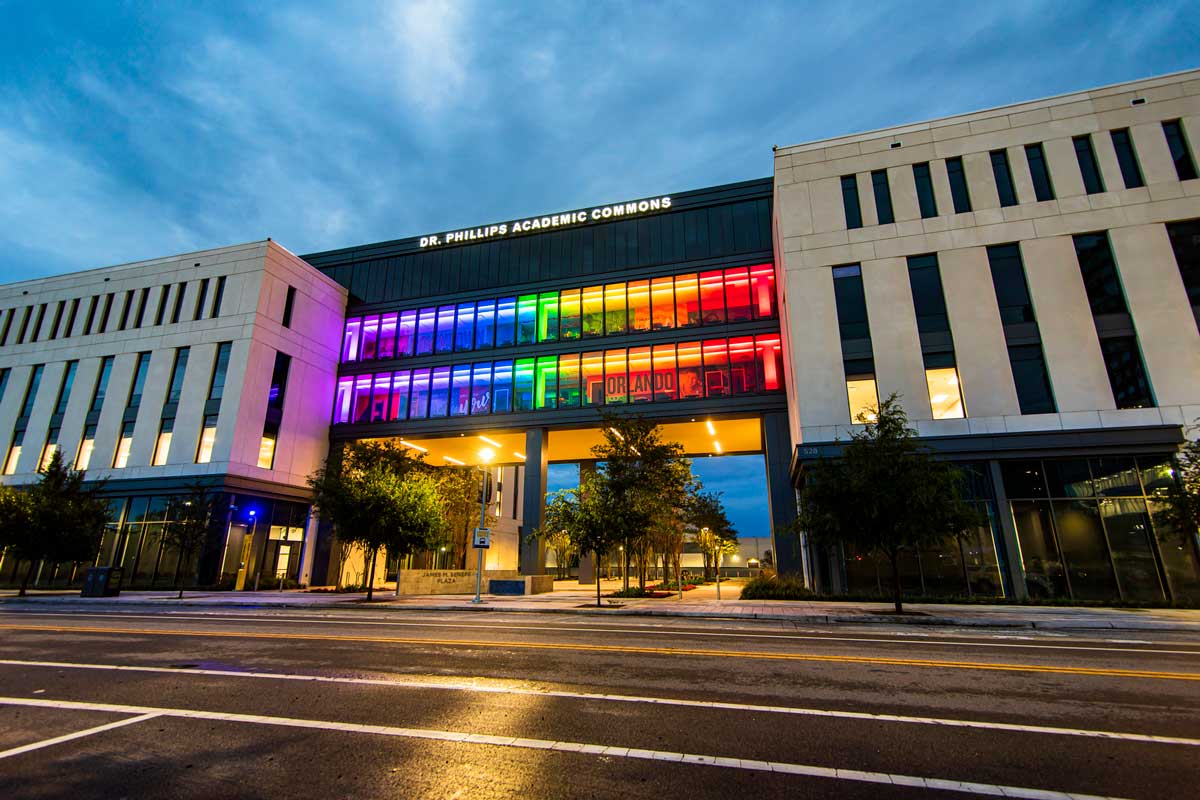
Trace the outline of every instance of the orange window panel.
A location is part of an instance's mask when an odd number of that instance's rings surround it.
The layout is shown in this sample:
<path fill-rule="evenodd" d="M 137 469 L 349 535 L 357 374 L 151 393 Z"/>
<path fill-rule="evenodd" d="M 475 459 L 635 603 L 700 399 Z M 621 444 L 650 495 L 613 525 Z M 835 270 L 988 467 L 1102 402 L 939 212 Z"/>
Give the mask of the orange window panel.
<path fill-rule="evenodd" d="M 628 402 L 628 387 L 626 365 L 626 351 L 623 349 L 605 350 L 604 361 L 605 375 L 604 379 L 605 393 L 605 400 L 607 404 L 623 404 Z"/>
<path fill-rule="evenodd" d="M 654 345 L 653 350 L 654 388 L 654 399 L 658 401 L 673 400 L 677 398 L 677 389 L 675 347 L 672 343 L 665 345 Z"/>
<path fill-rule="evenodd" d="M 674 288 L 676 305 L 676 324 L 680 327 L 688 327 L 700 325 L 701 317 L 699 291 L 699 282 L 697 274 L 676 275 Z"/>
<path fill-rule="evenodd" d="M 677 348 L 678 393 L 679 399 L 704 398 L 704 382 L 703 369 L 701 361 L 701 350 L 699 342 L 678 343 Z"/>
<path fill-rule="evenodd" d="M 650 281 L 646 280 L 629 282 L 627 290 L 628 314 L 628 327 L 630 331 L 647 331 L 651 329 Z"/>
<path fill-rule="evenodd" d="M 581 361 L 581 373 L 583 388 L 582 405 L 604 405 L 604 396 L 603 351 L 598 351 L 583 353 Z"/>
<path fill-rule="evenodd" d="M 767 319 L 777 316 L 774 266 L 771 263 L 750 267 L 750 277 L 753 311 L 756 319 Z"/>
<path fill-rule="evenodd" d="M 654 330 L 675 328 L 675 309 L 673 291 L 673 279 L 669 277 L 653 279 L 651 286 L 652 320 Z"/>
<path fill-rule="evenodd" d="M 654 386 L 651 353 L 651 347 L 641 347 L 628 350 L 628 381 L 630 402 L 639 403 L 651 402 L 654 397 Z"/>

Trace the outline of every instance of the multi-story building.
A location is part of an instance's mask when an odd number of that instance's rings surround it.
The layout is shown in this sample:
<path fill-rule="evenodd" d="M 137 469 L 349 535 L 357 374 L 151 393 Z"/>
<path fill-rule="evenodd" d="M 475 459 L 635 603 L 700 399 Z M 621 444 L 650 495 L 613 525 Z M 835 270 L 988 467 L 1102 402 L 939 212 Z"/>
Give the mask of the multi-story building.
<path fill-rule="evenodd" d="M 895 393 L 926 444 L 970 469 L 974 497 L 991 512 L 991 528 L 908 561 L 905 580 L 928 591 L 1095 598 L 1159 599 L 1200 590 L 1194 532 L 1167 531 L 1154 495 L 1171 478 L 1171 459 L 1187 426 L 1200 418 L 1200 189 L 1193 146 L 1200 134 L 1200 72 L 1191 72 L 775 150 L 775 230 L 789 362 L 789 416 L 799 479 L 808 460 L 837 453 L 858 420 L 869 418 L 879 399 Z M 820 587 L 874 590 L 880 567 L 859 554 L 808 547 L 808 578 Z"/>
<path fill-rule="evenodd" d="M 328 527 L 310 522 L 305 480 L 332 446 L 356 439 L 395 439 L 436 465 L 482 466 L 494 476 L 490 514 L 499 520 L 487 566 L 540 574 L 546 555 L 529 533 L 542 524 L 549 463 L 590 463 L 605 411 L 645 414 L 695 457 L 761 454 L 770 530 L 741 533 L 771 537 L 774 562 L 825 590 L 872 591 L 890 577 L 866 555 L 801 540 L 793 530 L 796 487 L 813 458 L 837 455 L 845 439 L 894 393 L 926 445 L 965 467 L 973 500 L 989 513 L 990 525 L 906 560 L 903 579 L 924 592 L 1151 600 L 1200 594 L 1196 533 L 1170 531 L 1157 512 L 1185 427 L 1200 416 L 1200 189 L 1192 144 L 1200 134 L 1200 72 L 1190 72 L 901 127 L 776 149 L 774 178 L 443 231 L 296 258 L 271 241 L 6 286 L 0 292 L 0 443 L 6 482 L 29 482 L 52 447 L 105 481 L 117 518 L 99 557 L 149 581 L 174 569 L 170 554 L 154 548 L 166 498 L 202 478 L 229 498 L 228 524 L 201 567 L 201 581 L 240 586 L 266 576 L 326 584 L 345 568 Z"/>

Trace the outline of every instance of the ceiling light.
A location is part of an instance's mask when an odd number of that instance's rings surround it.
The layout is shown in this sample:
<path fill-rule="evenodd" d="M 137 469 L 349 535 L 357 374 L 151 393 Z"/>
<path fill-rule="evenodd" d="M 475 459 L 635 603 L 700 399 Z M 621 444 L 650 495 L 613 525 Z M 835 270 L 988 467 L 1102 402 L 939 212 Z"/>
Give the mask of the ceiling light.
<path fill-rule="evenodd" d="M 624 441 L 623 435 L 614 427 L 610 427 L 610 430 L 619 440 Z"/>
<path fill-rule="evenodd" d="M 723 453 L 722 447 L 719 441 L 714 441 L 714 448 L 718 454 Z"/>
<path fill-rule="evenodd" d="M 522 460 L 526 460 L 526 455 L 523 453 L 517 451 L 513 451 L 514 456 Z"/>
<path fill-rule="evenodd" d="M 443 456 L 443 459 L 449 462 L 460 466 L 464 465 L 464 462 L 455 458 L 448 456 Z"/>
<path fill-rule="evenodd" d="M 481 448 L 478 454 L 482 463 L 487 464 L 491 462 L 495 458 L 496 452 L 490 448 Z"/>
<path fill-rule="evenodd" d="M 500 443 L 488 437 L 483 435 L 479 435 L 478 438 L 487 443 L 493 447 L 498 448 L 503 447 Z"/>
<path fill-rule="evenodd" d="M 408 448 L 416 450 L 420 452 L 428 452 L 427 448 L 425 448 L 410 442 L 406 442 L 404 439 L 400 439 L 400 444 Z"/>
<path fill-rule="evenodd" d="M 708 420 L 706 423 L 707 429 L 710 435 L 715 435 L 715 430 L 712 421 Z"/>

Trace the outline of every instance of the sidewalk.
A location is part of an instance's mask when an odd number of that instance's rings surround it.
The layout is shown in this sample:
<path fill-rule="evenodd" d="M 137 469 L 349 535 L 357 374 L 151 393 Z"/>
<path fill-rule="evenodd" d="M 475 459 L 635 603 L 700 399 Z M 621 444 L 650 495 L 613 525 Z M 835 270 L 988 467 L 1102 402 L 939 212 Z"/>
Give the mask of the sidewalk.
<path fill-rule="evenodd" d="M 180 602 L 173 591 L 126 591 L 116 598 L 80 598 L 77 590 L 32 590 L 26 598 L 16 598 L 16 590 L 0 590 L 0 607 L 86 607 L 106 610 L 152 608 L 262 609 L 281 608 L 319 610 L 529 612 L 624 616 L 681 617 L 744 620 L 778 620 L 801 624 L 950 626 L 955 627 L 1054 630 L 1149 630 L 1200 633 L 1200 610 L 1170 609 L 1119 609 L 988 605 L 905 604 L 906 616 L 894 617 L 890 603 L 807 601 L 738 601 L 740 586 L 730 581 L 722 585 L 722 599 L 717 601 L 715 585 L 703 586 L 685 593 L 683 598 L 602 598 L 603 608 L 595 608 L 595 589 L 572 581 L 558 581 L 553 593 L 519 597 L 484 596 L 484 603 L 476 606 L 471 595 L 432 595 L 396 597 L 391 589 L 376 590 L 374 603 L 365 604 L 365 593 L 331 593 L 296 591 L 224 592 L 188 591 Z M 619 581 L 602 581 L 601 591 L 606 594 L 620 588 Z"/>

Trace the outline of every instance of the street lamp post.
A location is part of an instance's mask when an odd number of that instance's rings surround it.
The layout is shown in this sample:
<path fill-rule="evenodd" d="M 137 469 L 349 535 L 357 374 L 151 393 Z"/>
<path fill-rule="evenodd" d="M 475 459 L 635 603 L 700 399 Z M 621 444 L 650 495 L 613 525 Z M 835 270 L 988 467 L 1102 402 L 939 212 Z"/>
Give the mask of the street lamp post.
<path fill-rule="evenodd" d="M 489 448 L 484 448 L 479 451 L 482 473 L 480 530 L 486 528 L 486 513 L 488 476 L 487 466 L 495 456 L 495 451 Z M 481 587 L 483 563 L 483 548 L 477 546 L 477 564 L 476 591 L 473 603 L 478 604 L 482 603 L 481 594 Z"/>
<path fill-rule="evenodd" d="M 252 548 L 257 548 L 257 544 L 255 540 L 256 526 L 257 518 L 255 509 L 250 509 L 249 514 L 252 521 L 250 539 Z M 256 564 L 256 572 L 254 588 L 256 592 L 259 590 L 259 584 L 262 568 L 262 564 Z M 248 555 L 252 558 L 254 554 L 252 550 Z"/>

